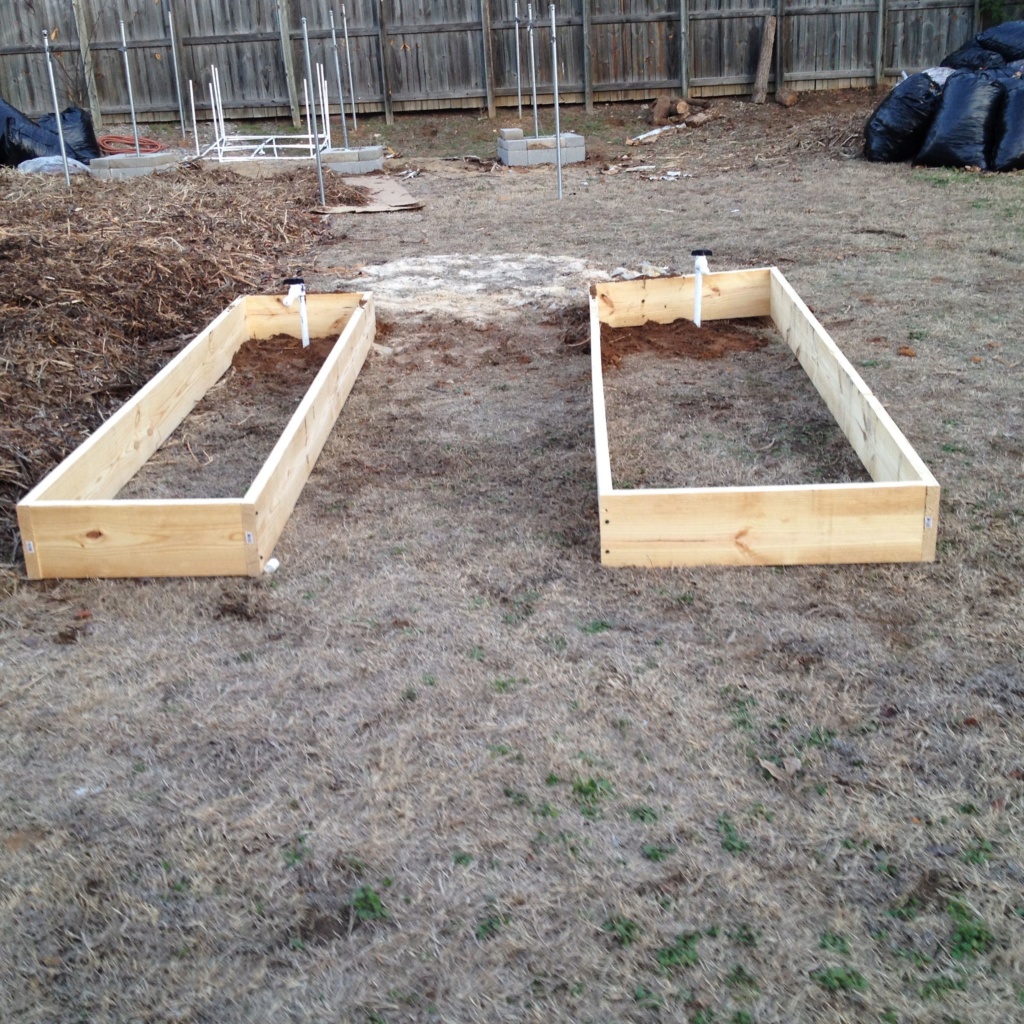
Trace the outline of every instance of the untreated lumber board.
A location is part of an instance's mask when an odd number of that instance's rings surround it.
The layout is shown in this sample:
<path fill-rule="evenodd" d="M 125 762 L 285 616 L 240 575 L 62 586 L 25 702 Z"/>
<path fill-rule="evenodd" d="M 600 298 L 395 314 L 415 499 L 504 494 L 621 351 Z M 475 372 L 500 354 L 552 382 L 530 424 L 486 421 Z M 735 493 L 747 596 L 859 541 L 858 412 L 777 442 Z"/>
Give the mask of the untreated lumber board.
<path fill-rule="evenodd" d="M 643 278 L 632 281 L 597 283 L 591 290 L 598 303 L 600 321 L 611 327 L 639 326 L 647 322 L 669 323 L 682 318 L 693 318 L 694 279 L 691 275 L 686 277 Z M 739 317 L 765 316 L 770 314 L 770 269 L 764 268 L 704 275 L 702 291 L 702 319 L 712 320 Z"/>
<path fill-rule="evenodd" d="M 236 300 L 163 369 L 19 503 L 17 510 L 29 578 L 218 575 L 257 575 L 265 566 L 362 366 L 374 335 L 375 325 L 371 293 L 307 296 L 307 308 L 312 335 L 339 337 L 244 498 L 181 500 L 118 500 L 117 494 L 228 368 L 240 345 L 281 335 L 301 337 L 298 306 L 284 307 L 280 296 L 245 296 Z"/>
<path fill-rule="evenodd" d="M 601 357 L 602 326 L 618 327 L 693 318 L 694 277 L 644 279 L 595 285 L 591 292 L 591 361 L 602 562 L 607 565 L 665 567 L 709 564 L 736 565 L 927 561 L 935 558 L 940 491 L 937 481 L 859 375 L 777 268 L 704 275 L 702 293 L 702 318 L 770 316 L 871 476 L 872 483 L 756 487 L 616 489 L 612 478 Z"/>

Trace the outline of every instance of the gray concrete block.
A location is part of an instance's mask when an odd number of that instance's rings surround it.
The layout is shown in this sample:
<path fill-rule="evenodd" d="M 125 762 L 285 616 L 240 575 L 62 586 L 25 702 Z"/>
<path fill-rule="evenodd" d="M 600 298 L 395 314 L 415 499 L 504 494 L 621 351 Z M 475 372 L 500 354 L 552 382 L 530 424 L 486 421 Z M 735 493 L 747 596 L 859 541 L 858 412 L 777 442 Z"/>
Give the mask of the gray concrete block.
<path fill-rule="evenodd" d="M 522 140 L 524 137 L 524 132 L 522 128 L 508 128 L 504 129 L 499 129 L 498 135 L 500 140 Z"/>
<path fill-rule="evenodd" d="M 90 172 L 96 177 L 106 179 L 117 179 L 142 176 L 173 169 L 179 165 L 181 158 L 178 153 L 163 153 L 137 155 L 133 154 L 119 154 L 93 159 L 90 164 Z"/>
<path fill-rule="evenodd" d="M 528 140 L 521 139 L 505 140 L 499 139 L 498 144 L 499 152 L 503 151 L 508 152 L 526 152 L 529 147 Z"/>
<path fill-rule="evenodd" d="M 518 152 L 519 151 L 508 152 L 503 154 L 499 150 L 499 161 L 508 166 L 527 166 L 529 163 L 529 155 L 526 151 Z"/>
<path fill-rule="evenodd" d="M 340 163 L 351 163 L 363 161 L 383 160 L 383 146 L 366 146 L 346 149 L 341 148 L 326 150 L 321 156 L 321 160 L 329 165 Z"/>

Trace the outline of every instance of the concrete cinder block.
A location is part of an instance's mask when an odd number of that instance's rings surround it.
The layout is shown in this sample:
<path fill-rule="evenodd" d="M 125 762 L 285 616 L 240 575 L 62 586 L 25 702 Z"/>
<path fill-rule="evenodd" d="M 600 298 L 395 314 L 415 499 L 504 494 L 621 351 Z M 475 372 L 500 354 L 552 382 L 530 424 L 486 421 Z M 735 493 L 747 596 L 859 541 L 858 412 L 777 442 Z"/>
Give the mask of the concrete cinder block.
<path fill-rule="evenodd" d="M 383 158 L 383 146 L 366 146 L 346 149 L 339 148 L 327 150 L 322 153 L 321 159 L 328 164 L 378 160 Z"/>
<path fill-rule="evenodd" d="M 508 128 L 504 129 L 499 129 L 498 135 L 500 140 L 522 140 L 524 137 L 524 132 L 522 128 Z"/>
<path fill-rule="evenodd" d="M 180 154 L 164 152 L 160 153 L 138 155 L 132 154 L 118 154 L 94 159 L 90 163 L 90 172 L 96 177 L 106 179 L 116 179 L 143 176 L 175 168 L 181 161 Z"/>
<path fill-rule="evenodd" d="M 529 147 L 528 140 L 523 139 L 503 140 L 499 139 L 498 144 L 498 148 L 499 152 L 526 152 Z"/>
<path fill-rule="evenodd" d="M 502 152 L 500 149 L 498 154 L 500 162 L 508 166 L 527 166 L 529 163 L 529 154 L 525 151 Z"/>

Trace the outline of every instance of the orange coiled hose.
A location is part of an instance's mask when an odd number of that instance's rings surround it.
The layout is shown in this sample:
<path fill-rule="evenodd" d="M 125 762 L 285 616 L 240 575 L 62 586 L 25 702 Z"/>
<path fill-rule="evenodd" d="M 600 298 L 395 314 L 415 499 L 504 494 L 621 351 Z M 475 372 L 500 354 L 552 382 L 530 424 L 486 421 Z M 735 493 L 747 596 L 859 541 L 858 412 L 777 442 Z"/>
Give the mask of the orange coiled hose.
<path fill-rule="evenodd" d="M 133 135 L 116 135 L 108 134 L 101 136 L 97 139 L 101 152 L 106 155 L 135 154 L 135 140 Z M 157 140 L 139 136 L 139 148 L 140 154 L 150 154 L 159 152 L 167 148 Z"/>

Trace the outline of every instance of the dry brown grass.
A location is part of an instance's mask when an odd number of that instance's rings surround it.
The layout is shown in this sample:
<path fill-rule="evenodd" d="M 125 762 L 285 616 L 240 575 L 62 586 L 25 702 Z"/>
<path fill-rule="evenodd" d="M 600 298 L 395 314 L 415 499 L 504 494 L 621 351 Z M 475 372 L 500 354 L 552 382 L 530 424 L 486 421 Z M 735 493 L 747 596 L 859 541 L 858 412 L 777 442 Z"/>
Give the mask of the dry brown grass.
<path fill-rule="evenodd" d="M 710 244 L 717 268 L 779 262 L 944 485 L 939 558 L 935 565 L 608 571 L 599 566 L 588 361 L 564 343 L 560 310 L 516 305 L 521 292 L 495 295 L 490 328 L 452 313 L 419 316 L 377 285 L 386 354 L 368 361 L 277 550 L 283 569 L 257 580 L 5 582 L 0 635 L 0 1016 L 13 1021 L 633 1022 L 1009 1021 L 1020 1015 L 1024 979 L 1024 674 L 1021 650 L 1021 462 L 1024 452 L 1017 253 L 1024 219 L 1019 180 L 865 165 L 807 141 L 871 103 L 847 96 L 831 114 L 814 101 L 785 112 L 727 104 L 706 131 L 656 149 L 657 159 L 699 172 L 677 184 L 571 168 L 565 203 L 553 203 L 551 174 L 429 172 L 411 184 L 428 203 L 419 213 L 341 221 L 335 246 L 316 251 L 321 287 L 374 285 L 374 264 L 415 254 L 531 252 L 585 257 L 604 269 L 645 260 L 684 267 L 690 247 Z M 368 886 L 387 910 L 378 920 Z"/>

